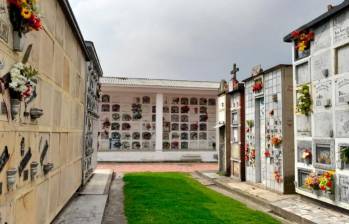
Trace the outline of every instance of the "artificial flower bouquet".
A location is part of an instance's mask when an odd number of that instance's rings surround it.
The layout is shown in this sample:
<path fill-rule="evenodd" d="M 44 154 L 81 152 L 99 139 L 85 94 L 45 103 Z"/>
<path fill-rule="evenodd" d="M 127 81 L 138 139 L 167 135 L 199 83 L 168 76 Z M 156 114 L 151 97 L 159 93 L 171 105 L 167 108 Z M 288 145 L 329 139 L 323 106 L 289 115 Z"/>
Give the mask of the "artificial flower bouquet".
<path fill-rule="evenodd" d="M 42 22 L 39 13 L 38 7 L 37 0 L 8 0 L 9 8 L 10 20 L 13 26 L 14 31 L 18 31 L 20 36 L 33 30 L 40 30 L 42 27 Z"/>
<path fill-rule="evenodd" d="M 295 41 L 296 42 L 295 49 L 299 51 L 299 52 L 303 52 L 309 48 L 310 46 L 310 42 L 314 40 L 314 32 L 303 32 L 295 31 L 291 33 L 292 37 Z"/>
<path fill-rule="evenodd" d="M 302 157 L 303 161 L 307 163 L 307 164 L 311 164 L 310 163 L 312 159 L 312 154 L 311 149 L 305 149 L 302 154 Z"/>
<path fill-rule="evenodd" d="M 21 101 L 25 101 L 32 98 L 36 96 L 36 90 L 37 80 L 36 78 L 38 74 L 38 71 L 31 66 L 21 63 L 16 63 L 12 68 L 10 71 L 9 76 L 8 85 L 10 92 L 11 99 L 16 99 Z"/>
<path fill-rule="evenodd" d="M 319 184 L 320 184 L 318 175 L 315 173 L 310 173 L 308 177 L 305 180 L 305 186 L 309 189 L 316 191 L 320 190 L 320 188 Z"/>
<path fill-rule="evenodd" d="M 333 194 L 334 192 L 334 176 L 335 172 L 333 171 L 328 171 L 319 177 L 319 186 L 320 190 L 326 193 Z"/>
<path fill-rule="evenodd" d="M 272 145 L 275 147 L 279 147 L 282 142 L 282 138 L 279 136 L 273 136 L 271 140 Z"/>
<path fill-rule="evenodd" d="M 257 80 L 252 87 L 252 91 L 255 93 L 256 93 L 260 92 L 263 88 L 263 84 L 261 80 Z"/>

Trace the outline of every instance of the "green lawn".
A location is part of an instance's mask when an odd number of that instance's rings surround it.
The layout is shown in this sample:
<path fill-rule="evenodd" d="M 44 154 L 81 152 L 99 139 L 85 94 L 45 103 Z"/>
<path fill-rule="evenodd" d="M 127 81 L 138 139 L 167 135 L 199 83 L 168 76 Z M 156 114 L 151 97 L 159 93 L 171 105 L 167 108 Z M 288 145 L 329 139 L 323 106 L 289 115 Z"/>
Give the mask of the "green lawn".
<path fill-rule="evenodd" d="M 186 174 L 178 173 L 133 173 L 125 175 L 124 179 L 125 183 L 125 211 L 127 218 L 129 224 L 219 224 L 227 223 L 231 224 L 257 224 L 280 223 L 268 215 L 248 208 L 243 204 L 205 187 Z"/>

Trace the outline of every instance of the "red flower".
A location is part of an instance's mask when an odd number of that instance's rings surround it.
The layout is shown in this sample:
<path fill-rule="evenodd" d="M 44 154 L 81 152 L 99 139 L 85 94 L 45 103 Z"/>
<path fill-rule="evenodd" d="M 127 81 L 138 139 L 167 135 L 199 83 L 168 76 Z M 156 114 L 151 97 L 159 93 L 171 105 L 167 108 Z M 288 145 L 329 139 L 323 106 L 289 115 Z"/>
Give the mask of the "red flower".
<path fill-rule="evenodd" d="M 38 30 L 42 28 L 42 24 L 41 20 L 37 17 L 33 15 L 32 16 L 30 19 L 31 26 L 36 30 Z"/>
<path fill-rule="evenodd" d="M 320 186 L 320 189 L 323 191 L 327 190 L 326 189 L 326 187 L 324 186 Z"/>
<path fill-rule="evenodd" d="M 328 186 L 326 187 L 332 188 L 332 181 L 330 181 L 326 184 Z"/>
<path fill-rule="evenodd" d="M 269 158 L 271 155 L 269 151 L 270 150 L 266 150 L 264 153 L 265 157 Z"/>
<path fill-rule="evenodd" d="M 298 38 L 300 34 L 300 32 L 298 31 L 294 31 L 291 33 L 291 37 L 294 38 Z"/>
<path fill-rule="evenodd" d="M 249 156 L 247 155 L 245 155 L 245 161 L 248 161 L 249 160 Z"/>

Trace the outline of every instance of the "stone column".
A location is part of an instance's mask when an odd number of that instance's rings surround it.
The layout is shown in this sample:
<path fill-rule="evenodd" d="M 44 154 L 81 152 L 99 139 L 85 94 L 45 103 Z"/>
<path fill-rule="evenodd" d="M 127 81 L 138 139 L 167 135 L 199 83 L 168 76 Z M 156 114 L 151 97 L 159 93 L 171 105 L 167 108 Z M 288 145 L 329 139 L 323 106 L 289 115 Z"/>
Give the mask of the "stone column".
<path fill-rule="evenodd" d="M 162 93 L 158 93 L 157 95 L 156 93 L 156 148 L 155 146 L 156 151 L 160 151 L 161 152 L 163 148 L 163 104 L 164 98 Z"/>

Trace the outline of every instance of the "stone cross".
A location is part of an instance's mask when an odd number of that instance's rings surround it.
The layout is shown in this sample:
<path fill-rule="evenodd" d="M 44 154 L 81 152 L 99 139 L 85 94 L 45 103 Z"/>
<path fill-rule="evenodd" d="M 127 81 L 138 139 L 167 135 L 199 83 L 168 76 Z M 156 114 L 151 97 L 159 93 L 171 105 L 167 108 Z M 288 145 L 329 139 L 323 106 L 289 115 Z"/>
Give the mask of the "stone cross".
<path fill-rule="evenodd" d="M 232 77 L 233 75 L 232 80 L 237 80 L 237 72 L 239 72 L 239 69 L 235 63 L 234 62 L 233 69 L 231 72 Z"/>

